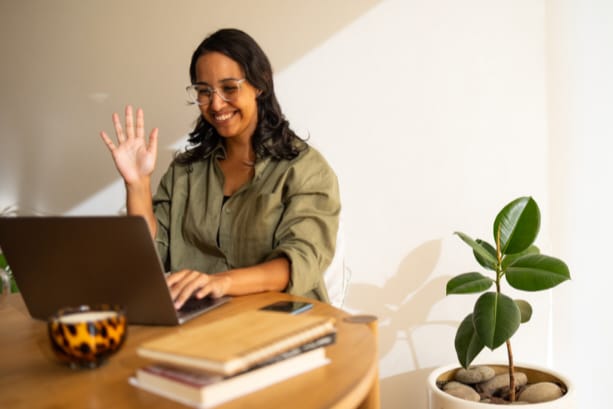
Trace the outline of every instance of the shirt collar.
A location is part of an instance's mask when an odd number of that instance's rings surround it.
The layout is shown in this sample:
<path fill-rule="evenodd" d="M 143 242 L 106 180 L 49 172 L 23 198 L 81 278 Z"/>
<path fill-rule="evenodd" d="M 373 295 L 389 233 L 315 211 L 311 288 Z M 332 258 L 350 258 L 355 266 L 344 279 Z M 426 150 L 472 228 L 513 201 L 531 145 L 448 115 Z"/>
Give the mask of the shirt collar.
<path fill-rule="evenodd" d="M 208 154 L 204 156 L 204 159 L 212 158 L 219 159 L 225 159 L 227 155 L 224 143 L 220 139 L 217 144 Z M 256 154 L 256 162 L 254 166 L 254 178 L 259 178 L 264 170 L 271 161 L 271 157 L 262 157 Z"/>

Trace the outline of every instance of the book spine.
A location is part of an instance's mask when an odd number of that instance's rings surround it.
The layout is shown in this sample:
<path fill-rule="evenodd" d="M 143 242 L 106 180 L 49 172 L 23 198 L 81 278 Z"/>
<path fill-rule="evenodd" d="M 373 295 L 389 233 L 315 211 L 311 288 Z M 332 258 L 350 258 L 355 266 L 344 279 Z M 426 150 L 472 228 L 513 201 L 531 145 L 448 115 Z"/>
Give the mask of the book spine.
<path fill-rule="evenodd" d="M 188 405 L 198 407 L 211 407 L 267 387 L 322 366 L 331 361 L 316 350 L 305 352 L 305 357 L 296 357 L 287 359 L 276 364 L 210 383 L 206 382 L 198 385 L 198 381 L 184 381 L 188 378 L 197 379 L 202 375 L 190 373 L 178 374 L 183 370 L 166 367 L 159 370 L 150 370 L 158 365 L 138 370 L 136 376 L 130 379 L 130 383 L 145 390 Z M 176 372 L 175 376 L 169 376 L 171 372 Z"/>
<path fill-rule="evenodd" d="M 315 340 L 304 344 L 298 347 L 289 350 L 280 354 L 278 354 L 264 361 L 253 366 L 250 370 L 269 365 L 301 354 L 318 348 L 327 346 L 335 343 L 336 339 L 336 333 L 331 333 Z"/>
<path fill-rule="evenodd" d="M 137 349 L 137 354 L 142 357 L 159 361 L 172 363 L 188 367 L 192 367 L 202 369 L 221 374 L 226 374 L 227 370 L 221 362 L 203 360 L 188 356 L 184 356 L 141 348 Z"/>

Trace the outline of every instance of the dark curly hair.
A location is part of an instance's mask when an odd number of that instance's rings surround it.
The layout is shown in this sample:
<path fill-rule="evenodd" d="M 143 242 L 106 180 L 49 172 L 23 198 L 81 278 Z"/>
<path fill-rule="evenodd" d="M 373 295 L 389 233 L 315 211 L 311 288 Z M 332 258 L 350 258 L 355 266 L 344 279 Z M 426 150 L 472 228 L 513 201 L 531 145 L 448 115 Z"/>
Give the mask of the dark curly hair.
<path fill-rule="evenodd" d="M 274 92 L 272 67 L 267 57 L 255 40 L 243 31 L 236 29 L 221 29 L 205 38 L 193 53 L 189 70 L 190 78 L 192 83 L 196 82 L 196 65 L 199 57 L 210 52 L 219 52 L 237 62 L 243 70 L 247 81 L 261 92 L 256 99 L 258 112 L 258 123 L 252 139 L 252 145 L 257 157 L 271 157 L 275 159 L 294 159 L 305 146 L 303 140 L 289 127 L 289 123 L 284 116 Z M 198 160 L 212 151 L 223 139 L 211 124 L 200 114 L 193 131 L 189 135 L 188 141 L 191 146 L 175 158 L 178 163 L 188 164 Z"/>

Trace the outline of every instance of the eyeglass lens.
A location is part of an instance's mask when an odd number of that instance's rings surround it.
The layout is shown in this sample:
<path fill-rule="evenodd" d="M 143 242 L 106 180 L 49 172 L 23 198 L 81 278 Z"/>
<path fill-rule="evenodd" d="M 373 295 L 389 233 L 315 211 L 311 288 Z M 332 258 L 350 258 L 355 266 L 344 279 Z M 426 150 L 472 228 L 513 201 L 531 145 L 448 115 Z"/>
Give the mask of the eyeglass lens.
<path fill-rule="evenodd" d="M 219 88 L 214 88 L 207 85 L 195 84 L 187 87 L 188 96 L 191 102 L 201 105 L 207 105 L 211 103 L 214 93 L 218 94 L 220 98 L 227 102 L 232 102 L 237 98 L 240 90 L 240 85 L 243 80 L 225 80 Z"/>

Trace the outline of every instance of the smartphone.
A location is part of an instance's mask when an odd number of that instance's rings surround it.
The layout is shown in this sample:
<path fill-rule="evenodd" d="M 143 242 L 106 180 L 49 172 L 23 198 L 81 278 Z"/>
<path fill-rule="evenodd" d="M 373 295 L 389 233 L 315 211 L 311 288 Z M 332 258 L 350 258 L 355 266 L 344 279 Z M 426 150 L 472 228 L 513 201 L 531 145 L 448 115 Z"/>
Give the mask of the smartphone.
<path fill-rule="evenodd" d="M 261 308 L 263 310 L 283 312 L 291 314 L 298 314 L 306 311 L 312 308 L 313 304 L 305 302 L 285 301 L 279 301 Z"/>

